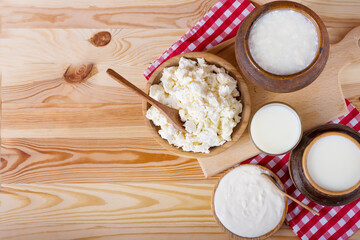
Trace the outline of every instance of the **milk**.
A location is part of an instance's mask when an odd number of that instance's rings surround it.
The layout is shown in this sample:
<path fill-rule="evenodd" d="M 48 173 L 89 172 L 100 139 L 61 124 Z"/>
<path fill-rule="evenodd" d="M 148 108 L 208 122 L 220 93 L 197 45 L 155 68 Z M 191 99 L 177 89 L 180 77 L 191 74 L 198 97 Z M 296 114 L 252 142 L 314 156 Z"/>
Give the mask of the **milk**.
<path fill-rule="evenodd" d="M 293 10 L 275 10 L 266 14 L 256 21 L 250 32 L 249 43 L 250 53 L 257 64 L 263 69 L 271 73 L 279 75 L 287 75 L 299 72 L 311 64 L 317 54 L 319 42 L 316 29 L 312 22 L 302 14 Z"/>
<path fill-rule="evenodd" d="M 311 147 L 308 153 L 306 161 L 308 172 L 312 180 L 320 187 L 326 190 L 337 192 L 346 190 L 357 184 L 360 180 L 360 144 L 356 144 L 345 136 L 339 135 L 328 135 L 317 140 Z"/>
<path fill-rule="evenodd" d="M 278 103 L 271 103 L 261 108 L 256 112 L 251 121 L 250 130 L 251 137 L 256 146 L 266 153 L 271 154 L 282 154 L 287 152 L 293 148 L 298 142 L 302 134 L 301 121 L 296 112 L 290 107 L 284 104 Z"/>

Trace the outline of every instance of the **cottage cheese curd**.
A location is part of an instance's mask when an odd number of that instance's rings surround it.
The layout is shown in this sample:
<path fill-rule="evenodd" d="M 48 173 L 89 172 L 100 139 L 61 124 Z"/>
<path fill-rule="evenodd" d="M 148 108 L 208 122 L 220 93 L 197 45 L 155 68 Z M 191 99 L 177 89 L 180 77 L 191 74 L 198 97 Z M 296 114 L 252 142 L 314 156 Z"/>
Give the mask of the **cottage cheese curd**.
<path fill-rule="evenodd" d="M 266 179 L 266 177 L 260 174 L 268 172 L 254 165 L 243 165 L 232 170 L 223 177 L 219 183 L 214 195 L 214 208 L 216 215 L 222 224 L 230 231 L 238 236 L 251 238 L 261 236 L 273 230 L 281 221 L 285 208 L 285 198 L 278 191 L 273 184 Z"/>
<path fill-rule="evenodd" d="M 240 121 L 240 114 L 242 111 L 242 103 L 237 99 L 240 95 L 237 89 L 237 81 L 230 76 L 223 68 L 219 68 L 214 65 L 208 65 L 203 58 L 199 58 L 195 61 L 182 57 L 179 62 L 179 66 L 165 68 L 160 83 L 151 86 L 149 95 L 160 102 L 173 108 L 178 109 L 181 119 L 184 123 L 187 133 L 182 132 L 173 127 L 161 113 L 154 107 L 150 107 L 147 112 L 146 117 L 154 122 L 154 124 L 161 127 L 159 133 L 162 138 L 167 139 L 169 143 L 181 148 L 185 151 L 208 153 L 210 148 L 215 146 L 219 146 L 230 140 L 233 129 Z"/>

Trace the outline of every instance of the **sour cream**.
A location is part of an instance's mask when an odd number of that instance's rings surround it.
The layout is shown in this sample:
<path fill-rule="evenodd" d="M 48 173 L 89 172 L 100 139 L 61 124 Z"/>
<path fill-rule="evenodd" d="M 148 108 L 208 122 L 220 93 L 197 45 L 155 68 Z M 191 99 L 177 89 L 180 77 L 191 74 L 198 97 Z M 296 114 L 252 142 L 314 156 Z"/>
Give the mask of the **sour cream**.
<path fill-rule="evenodd" d="M 214 195 L 214 208 L 216 215 L 220 221 L 228 230 L 237 235 L 243 237 L 259 237 L 273 230 L 281 221 L 285 208 L 285 199 L 272 184 L 261 173 L 267 172 L 256 165 L 243 165 L 232 170 L 223 177 L 220 181 Z"/>
<path fill-rule="evenodd" d="M 293 10 L 275 10 L 266 14 L 256 21 L 250 32 L 249 43 L 250 53 L 257 64 L 266 71 L 279 75 L 287 75 L 296 73 L 308 67 L 314 59 L 318 51 L 318 37 L 316 29 L 312 22 L 302 14 Z"/>

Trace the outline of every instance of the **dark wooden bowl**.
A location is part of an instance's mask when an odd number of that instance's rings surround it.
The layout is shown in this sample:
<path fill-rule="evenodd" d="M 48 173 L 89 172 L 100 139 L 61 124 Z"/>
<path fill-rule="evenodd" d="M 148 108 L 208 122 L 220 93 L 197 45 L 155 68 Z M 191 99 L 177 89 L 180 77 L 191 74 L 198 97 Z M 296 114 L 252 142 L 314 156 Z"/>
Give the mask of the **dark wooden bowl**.
<path fill-rule="evenodd" d="M 231 136 L 232 140 L 226 142 L 220 146 L 210 148 L 210 153 L 205 153 L 189 152 L 170 144 L 166 139 L 162 139 L 158 132 L 160 127 L 154 125 L 152 121 L 146 118 L 146 112 L 151 105 L 143 100 L 142 109 L 145 122 L 151 131 L 152 135 L 158 143 L 168 150 L 176 154 L 183 156 L 197 158 L 202 158 L 216 155 L 222 152 L 237 142 L 247 127 L 249 121 L 251 109 L 249 92 L 245 82 L 235 67 L 222 58 L 210 53 L 204 52 L 190 52 L 188 53 L 182 54 L 169 59 L 165 62 L 153 73 L 146 86 L 145 93 L 149 94 L 151 85 L 159 83 L 161 78 L 163 69 L 172 66 L 177 66 L 181 57 L 183 57 L 194 60 L 197 58 L 204 58 L 207 63 L 221 67 L 225 69 L 229 75 L 233 77 L 237 82 L 237 88 L 240 93 L 240 97 L 243 107 L 241 115 L 241 120 L 234 128 Z"/>
<path fill-rule="evenodd" d="M 311 183 L 305 175 L 305 173 L 302 162 L 303 162 L 303 157 L 305 150 L 312 141 L 317 137 L 328 132 L 334 132 L 346 134 L 360 143 L 360 134 L 353 129 L 344 125 L 336 124 L 326 124 L 314 128 L 304 133 L 303 137 L 298 146 L 291 152 L 288 165 L 289 169 L 290 176 L 296 187 L 303 194 L 309 199 L 319 204 L 327 206 L 337 206 L 344 205 L 356 200 L 360 197 L 360 187 L 355 188 L 353 191 L 342 194 L 332 195 L 334 194 L 328 194 L 320 190 L 311 184 Z"/>
<path fill-rule="evenodd" d="M 329 55 L 329 37 L 325 25 L 317 14 L 310 9 L 303 5 L 295 2 L 287 1 L 275 1 L 258 7 L 247 16 L 242 24 L 241 24 L 236 37 L 235 52 L 238 65 L 244 78 L 251 81 L 269 91 L 283 93 L 296 91 L 305 87 L 312 83 L 320 74 L 324 68 Z M 259 66 L 252 57 L 250 51 L 248 42 L 251 29 L 254 23 L 261 17 L 267 13 L 274 10 L 280 10 L 282 9 L 288 9 L 296 11 L 302 14 L 310 20 L 315 25 L 319 40 L 319 49 L 312 63 L 306 68 L 300 72 L 289 75 L 277 75 L 266 71 Z"/>
<path fill-rule="evenodd" d="M 244 237 L 235 234 L 228 230 L 221 222 L 218 218 L 215 212 L 214 203 L 214 196 L 219 183 L 220 183 L 221 179 L 228 173 L 235 168 L 244 166 L 249 165 L 255 166 L 267 171 L 271 174 L 271 175 L 276 181 L 281 188 L 285 191 L 284 185 L 283 184 L 276 174 L 275 175 L 272 171 L 265 167 L 260 165 L 250 164 L 243 164 L 235 167 L 233 167 L 226 171 L 218 181 L 214 188 L 212 195 L 212 199 L 211 203 L 213 215 L 217 223 L 221 228 L 224 232 L 226 232 L 232 239 L 239 240 L 262 240 L 267 238 L 274 234 L 275 232 L 279 230 L 285 220 L 286 214 L 287 216 L 288 206 L 288 199 L 285 195 L 284 197 L 285 201 L 285 206 L 283 214 L 281 219 L 277 226 L 271 231 L 261 236 L 252 238 Z"/>

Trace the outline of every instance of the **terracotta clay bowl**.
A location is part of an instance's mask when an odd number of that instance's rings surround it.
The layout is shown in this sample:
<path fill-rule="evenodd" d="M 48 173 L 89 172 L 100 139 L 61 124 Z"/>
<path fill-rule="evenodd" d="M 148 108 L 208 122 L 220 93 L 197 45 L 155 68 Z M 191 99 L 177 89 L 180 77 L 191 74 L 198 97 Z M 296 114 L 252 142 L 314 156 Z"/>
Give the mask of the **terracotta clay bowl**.
<path fill-rule="evenodd" d="M 317 14 L 310 9 L 303 5 L 295 2 L 287 1 L 274 1 L 258 7 L 248 15 L 240 26 L 236 37 L 235 52 L 238 65 L 244 78 L 269 91 L 283 93 L 296 91 L 305 87 L 312 83 L 320 74 L 324 68 L 329 55 L 329 37 L 325 25 Z M 317 54 L 311 64 L 301 71 L 290 75 L 276 75 L 262 69 L 255 61 L 251 55 L 249 47 L 249 38 L 252 27 L 258 19 L 273 10 L 283 10 L 286 9 L 293 10 L 302 14 L 310 20 L 315 26 L 318 36 L 319 41 Z"/>
<path fill-rule="evenodd" d="M 272 171 L 265 167 L 260 165 L 250 164 L 244 164 L 231 168 L 225 172 L 221 178 L 218 181 L 214 188 L 212 196 L 212 200 L 211 202 L 213 215 L 217 223 L 225 233 L 227 233 L 232 239 L 239 240 L 262 240 L 267 238 L 274 234 L 277 230 L 278 231 L 283 224 L 288 210 L 288 200 L 286 196 L 284 196 L 285 202 L 284 209 L 282 217 L 280 221 L 274 229 L 267 233 L 261 236 L 251 238 L 245 237 L 240 236 L 233 233 L 224 226 L 218 218 L 215 211 L 214 202 L 214 196 L 218 186 L 222 178 L 228 173 L 235 168 L 241 167 L 243 166 L 250 165 L 255 166 L 262 169 L 266 171 L 275 179 L 278 184 L 283 190 L 285 189 L 283 184 L 276 174 L 275 175 Z"/>
<path fill-rule="evenodd" d="M 189 157 L 198 158 L 213 156 L 222 152 L 232 146 L 236 142 L 237 142 L 244 132 L 247 126 L 249 121 L 251 108 L 249 91 L 245 82 L 235 67 L 225 60 L 215 55 L 204 52 L 190 52 L 173 57 L 162 64 L 151 76 L 145 88 L 145 93 L 149 94 L 149 92 L 151 85 L 159 83 L 161 78 L 163 69 L 172 66 L 177 66 L 181 57 L 183 57 L 194 60 L 197 58 L 204 58 L 207 63 L 213 65 L 224 68 L 230 76 L 232 76 L 238 83 L 237 87 L 240 94 L 240 100 L 243 106 L 243 109 L 241 115 L 241 120 L 234 128 L 231 136 L 232 140 L 226 142 L 220 146 L 210 148 L 210 153 L 196 153 L 182 150 L 182 149 L 170 144 L 166 139 L 161 138 L 158 132 L 160 127 L 154 125 L 153 122 L 145 117 L 148 109 L 151 105 L 144 101 L 142 104 L 142 110 L 146 125 L 148 126 L 155 140 L 168 150 L 178 155 Z"/>
<path fill-rule="evenodd" d="M 344 125 L 336 124 L 325 124 L 305 132 L 298 146 L 291 152 L 288 165 L 290 176 L 296 187 L 303 194 L 312 201 L 325 206 L 337 206 L 344 205 L 356 200 L 360 197 L 360 186 L 358 183 L 355 187 L 345 191 L 336 193 L 324 190 L 315 185 L 307 175 L 303 163 L 304 156 L 315 139 L 330 132 L 333 133 L 343 134 L 351 138 L 359 144 L 360 144 L 360 134 L 353 129 Z"/>

